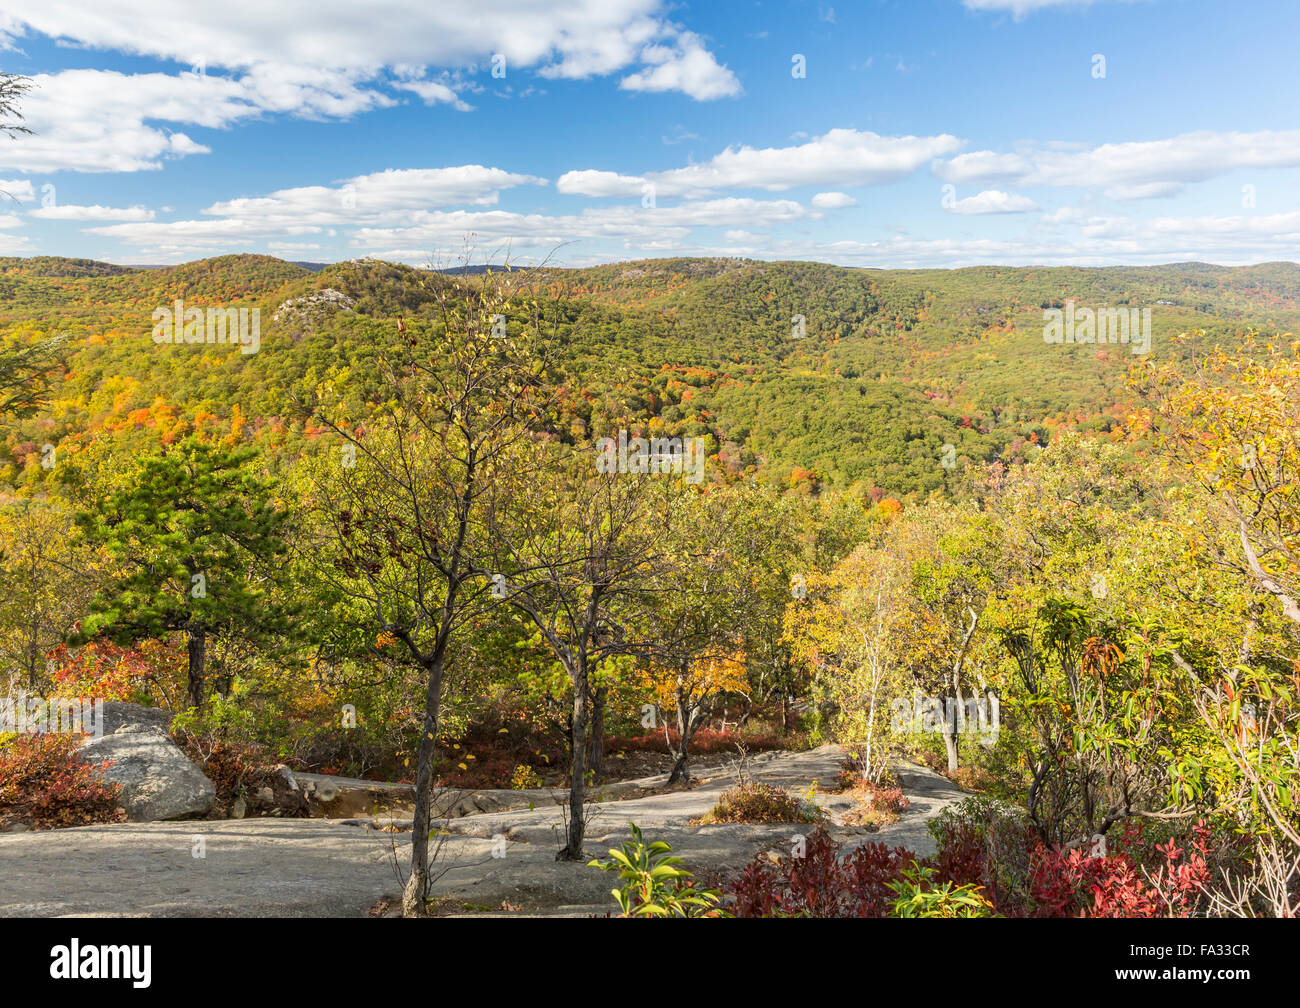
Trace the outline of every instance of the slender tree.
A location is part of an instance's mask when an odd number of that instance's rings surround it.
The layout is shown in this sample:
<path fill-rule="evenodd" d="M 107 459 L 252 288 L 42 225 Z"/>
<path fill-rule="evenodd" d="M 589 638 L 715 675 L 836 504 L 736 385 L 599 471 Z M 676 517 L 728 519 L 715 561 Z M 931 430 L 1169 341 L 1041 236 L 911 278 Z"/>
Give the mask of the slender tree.
<path fill-rule="evenodd" d="M 304 558 L 339 603 L 338 618 L 368 632 L 372 642 L 392 639 L 423 682 L 423 714 L 415 767 L 416 786 L 411 867 L 403 897 L 404 916 L 425 914 L 430 882 L 429 851 L 433 773 L 449 650 L 460 627 L 482 606 L 489 583 L 479 575 L 488 564 L 488 519 L 513 446 L 540 425 L 546 411 L 541 381 L 547 351 L 539 333 L 542 322 L 536 302 L 513 299 L 509 279 L 493 274 L 463 281 L 428 273 L 422 294 L 431 317 L 404 319 L 404 343 L 380 355 L 381 405 L 364 419 L 347 416 L 345 380 L 331 381 L 306 408 L 339 439 L 334 454 L 321 461 L 303 513 L 309 527 Z"/>
<path fill-rule="evenodd" d="M 593 670 L 613 655 L 633 653 L 644 646 L 644 631 L 654 579 L 671 565 L 661 542 L 674 517 L 668 477 L 629 473 L 596 475 L 593 455 L 565 455 L 536 444 L 512 469 L 510 505 L 493 511 L 490 537 L 498 551 L 497 569 L 480 572 L 498 579 L 503 601 L 521 613 L 536 629 L 535 641 L 548 647 L 572 684 L 571 749 L 569 819 L 565 846 L 557 853 L 557 860 L 583 860 L 587 750 Z"/>

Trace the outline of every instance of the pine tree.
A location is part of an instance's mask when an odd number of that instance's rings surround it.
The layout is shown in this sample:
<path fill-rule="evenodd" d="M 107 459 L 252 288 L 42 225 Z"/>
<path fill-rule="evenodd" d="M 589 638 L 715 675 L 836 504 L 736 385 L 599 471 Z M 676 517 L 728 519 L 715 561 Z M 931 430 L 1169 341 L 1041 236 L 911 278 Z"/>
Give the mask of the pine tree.
<path fill-rule="evenodd" d="M 188 658 L 188 698 L 191 706 L 200 707 L 204 699 L 205 661 L 208 639 L 217 636 L 267 648 L 290 635 L 293 614 L 284 603 L 271 603 L 268 591 L 287 551 L 283 535 L 288 514 L 271 502 L 271 487 L 245 468 L 255 453 L 245 449 L 230 451 L 191 439 L 161 454 L 145 458 L 125 484 L 100 497 L 92 511 L 79 513 L 76 521 L 88 543 L 103 550 L 119 569 L 109 588 L 97 595 L 74 643 L 103 635 L 119 645 L 181 631 L 186 635 Z"/>

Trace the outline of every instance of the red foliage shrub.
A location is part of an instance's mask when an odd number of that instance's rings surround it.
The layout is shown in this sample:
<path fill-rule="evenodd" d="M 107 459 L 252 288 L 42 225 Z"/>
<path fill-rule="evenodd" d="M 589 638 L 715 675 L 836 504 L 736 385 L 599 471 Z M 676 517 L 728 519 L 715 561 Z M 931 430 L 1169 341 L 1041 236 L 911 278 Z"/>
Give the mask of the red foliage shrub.
<path fill-rule="evenodd" d="M 76 651 L 61 643 L 45 656 L 55 664 L 54 679 L 58 695 L 147 703 L 159 692 L 159 683 L 176 688 L 179 684 L 183 659 L 173 648 L 159 641 L 146 641 L 132 646 L 120 646 L 106 640 L 93 640 Z"/>
<path fill-rule="evenodd" d="M 1158 843 L 1150 837 L 1146 825 L 1131 824 L 1105 856 L 1092 857 L 1082 849 L 1054 850 L 1039 844 L 1027 853 L 1029 862 L 1024 885 L 1019 885 L 1020 868 L 997 861 L 998 856 L 1016 859 L 1024 852 L 1024 836 L 1016 833 L 993 845 L 978 826 L 958 822 L 947 827 L 936 856 L 918 860 L 905 848 L 870 842 L 842 858 L 834 841 L 821 828 L 807 840 L 805 858 L 785 858 L 778 864 L 756 857 L 728 887 L 737 917 L 885 917 L 894 894 L 889 888 L 913 862 L 934 869 L 936 881 L 981 886 L 998 914 L 1006 916 L 1057 917 L 1073 916 L 1155 918 L 1189 916 L 1196 912 L 1211 875 L 1208 859 L 1210 831 L 1199 824 L 1189 838 Z"/>
<path fill-rule="evenodd" d="M 1199 823 L 1183 846 L 1173 837 L 1161 845 L 1148 839 L 1146 826 L 1130 823 L 1114 849 L 1095 857 L 1078 848 L 1065 851 L 1041 848 L 1036 852 L 1031 877 L 1032 894 L 1035 903 L 1034 916 L 1047 917 L 1072 916 L 1154 918 L 1191 916 L 1196 910 L 1212 874 L 1207 859 L 1210 831 Z"/>
<path fill-rule="evenodd" d="M 440 744 L 435 769 L 437 786 L 473 789 L 510 789 L 515 767 L 530 766 L 543 780 L 556 778 L 569 767 L 567 740 L 554 726 L 545 727 L 527 722 L 522 715 L 507 711 L 487 710 L 459 736 Z"/>
<path fill-rule="evenodd" d="M 878 785 L 868 785 L 865 789 L 868 793 L 870 804 L 875 808 L 896 813 L 900 812 L 909 806 L 910 802 L 899 787 L 890 787 Z"/>
<path fill-rule="evenodd" d="M 120 786 L 103 780 L 92 765 L 75 753 L 75 748 L 83 739 L 79 734 L 20 734 L 0 747 L 0 815 L 15 818 L 37 829 L 41 829 L 124 821 L 125 813 L 118 805 Z"/>
<path fill-rule="evenodd" d="M 305 800 L 298 792 L 286 793 L 286 787 L 276 773 L 278 764 L 269 759 L 257 746 L 224 739 L 214 739 L 209 736 L 186 730 L 178 730 L 171 734 L 172 739 L 212 782 L 216 791 L 216 811 L 225 814 L 239 797 L 249 798 L 262 788 L 269 788 L 276 797 L 270 804 L 278 806 L 283 814 L 305 816 L 310 814 Z"/>
<path fill-rule="evenodd" d="M 748 865 L 730 888 L 736 917 L 884 917 L 894 893 L 888 888 L 914 860 L 912 853 L 904 848 L 875 843 L 864 844 L 845 858 L 840 858 L 838 846 L 824 829 L 819 829 L 806 841 L 804 858 L 785 858 L 779 865 L 758 857 Z"/>

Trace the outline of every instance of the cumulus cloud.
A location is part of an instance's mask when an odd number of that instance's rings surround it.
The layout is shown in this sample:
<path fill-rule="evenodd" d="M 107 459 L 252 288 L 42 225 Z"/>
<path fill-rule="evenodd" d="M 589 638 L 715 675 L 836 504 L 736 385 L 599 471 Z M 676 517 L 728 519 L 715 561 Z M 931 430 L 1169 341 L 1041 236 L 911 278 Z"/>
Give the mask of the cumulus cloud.
<path fill-rule="evenodd" d="M 811 205 L 815 208 L 822 210 L 831 210 L 848 208 L 857 206 L 857 201 L 853 197 L 841 192 L 823 192 L 812 196 Z"/>
<path fill-rule="evenodd" d="M 1143 199 L 1175 195 L 1190 183 L 1205 181 L 1241 169 L 1268 169 L 1300 166 L 1300 130 L 1252 132 L 1197 131 L 1159 140 L 1110 143 L 1091 148 L 1060 145 L 1024 145 L 1015 154 L 980 150 L 935 163 L 934 174 L 952 183 L 1007 183 L 1086 188 L 1119 200 Z"/>
<path fill-rule="evenodd" d="M 947 134 L 932 137 L 884 136 L 868 131 L 834 129 L 823 136 L 793 147 L 755 149 L 747 146 L 728 148 L 706 162 L 648 176 L 662 192 L 692 193 L 741 188 L 753 188 L 777 191 L 804 185 L 865 186 L 900 180 L 936 157 L 957 152 L 962 142 Z"/>
<path fill-rule="evenodd" d="M 497 204 L 501 190 L 523 185 L 543 185 L 546 179 L 479 165 L 424 169 L 391 169 L 350 178 L 331 186 L 306 186 L 280 190 L 263 197 L 239 198 L 214 204 L 202 211 L 205 215 L 248 219 L 272 227 L 308 222 L 321 226 L 346 225 L 376 215 L 468 203 L 484 206 Z"/>
<path fill-rule="evenodd" d="M 718 62 L 695 33 L 683 32 L 671 44 L 649 46 L 642 51 L 641 58 L 652 67 L 626 76 L 619 85 L 624 89 L 635 91 L 679 91 L 701 101 L 734 96 L 740 93 L 741 88 L 736 76 Z"/>
<path fill-rule="evenodd" d="M 622 175 L 615 172 L 590 169 L 565 172 L 556 182 L 556 187 L 559 192 L 568 195 L 580 195 L 592 197 L 624 197 L 642 194 L 647 182 L 643 177 Z"/>
<path fill-rule="evenodd" d="M 259 113 L 245 84 L 229 79 L 189 74 L 123 74 L 115 71 L 77 70 L 33 77 L 33 88 L 24 98 L 23 110 L 32 133 L 19 143 L 0 144 L 0 167 L 25 172 L 79 171 L 84 172 L 126 172 L 161 168 L 163 160 L 210 151 L 184 133 L 146 124 L 145 119 L 220 128 Z"/>
<path fill-rule="evenodd" d="M 387 89 L 411 92 L 427 103 L 469 109 L 452 83 L 428 76 L 427 67 L 474 72 L 500 59 L 508 71 L 574 79 L 631 71 L 619 84 L 629 90 L 682 92 L 703 101 L 739 93 L 739 81 L 707 49 L 701 37 L 664 17 L 665 0 L 502 0 L 489 4 L 428 3 L 424 0 L 281 0 L 227 0 L 219 4 L 181 3 L 171 0 L 7 0 L 0 21 L 0 49 L 34 33 L 66 44 L 176 62 L 192 71 L 181 75 L 69 71 L 40 77 L 24 108 L 37 135 L 22 155 L 8 150 L 0 163 L 23 170 L 132 171 L 157 168 L 162 159 L 207 151 L 184 135 L 145 125 L 156 120 L 220 128 L 249 115 L 277 113 L 309 117 L 346 117 L 396 102 Z"/>
<path fill-rule="evenodd" d="M 974 196 L 958 200 L 946 209 L 952 213 L 968 215 L 1024 213 L 1038 209 L 1037 203 L 1026 197 L 997 190 L 986 190 Z"/>
<path fill-rule="evenodd" d="M 126 208 L 116 208 L 97 205 L 55 205 L 31 210 L 30 217 L 46 220 L 92 221 L 150 221 L 155 218 L 154 210 L 139 206 Z"/>
<path fill-rule="evenodd" d="M 767 201 L 736 197 L 682 203 L 676 206 L 645 209 L 635 205 L 590 208 L 572 215 L 524 214 L 503 210 L 433 209 L 413 207 L 407 187 L 386 184 L 383 173 L 358 180 L 355 203 L 345 208 L 337 202 L 342 189 L 315 187 L 289 190 L 266 197 L 232 200 L 214 205 L 204 212 L 215 219 L 164 222 L 146 221 L 109 224 L 87 229 L 91 233 L 120 240 L 145 249 L 200 251 L 224 245 L 250 248 L 296 236 L 326 236 L 341 227 L 355 249 L 422 249 L 425 258 L 433 248 L 456 246 L 472 233 L 479 241 L 544 251 L 572 241 L 620 241 L 627 249 L 665 247 L 689 237 L 694 228 L 731 228 L 787 223 L 805 218 L 809 212 L 794 200 Z"/>
<path fill-rule="evenodd" d="M 805 185 L 867 186 L 895 181 L 912 173 L 936 157 L 958 151 L 962 142 L 950 135 L 893 137 L 849 129 L 835 129 L 822 136 L 794 146 L 775 148 L 732 147 L 699 164 L 636 176 L 592 169 L 569 171 L 559 179 L 560 192 L 598 197 L 640 195 L 646 185 L 652 185 L 655 196 L 686 196 L 697 198 L 736 188 L 779 191 Z M 851 205 L 846 194 L 834 192 L 818 194 L 828 205 L 813 204 L 822 210 Z"/>
<path fill-rule="evenodd" d="M 472 107 L 460 97 L 458 93 L 446 82 L 418 79 L 416 80 L 399 80 L 392 85 L 396 88 L 411 91 L 421 98 L 428 105 L 449 104 L 461 111 L 471 111 Z"/>
<path fill-rule="evenodd" d="M 15 201 L 22 202 L 30 201 L 35 199 L 35 190 L 33 184 L 27 179 L 15 180 L 8 180 L 0 179 L 0 199 L 6 196 Z"/>

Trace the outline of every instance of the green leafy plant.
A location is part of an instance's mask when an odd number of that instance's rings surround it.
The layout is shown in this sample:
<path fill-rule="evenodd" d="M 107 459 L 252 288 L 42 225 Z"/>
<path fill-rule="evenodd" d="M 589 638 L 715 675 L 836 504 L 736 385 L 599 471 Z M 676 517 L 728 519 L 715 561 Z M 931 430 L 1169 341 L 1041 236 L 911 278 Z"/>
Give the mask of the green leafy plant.
<path fill-rule="evenodd" d="M 724 917 L 732 915 L 719 908 L 720 894 L 717 890 L 695 888 L 691 873 L 681 866 L 681 858 L 671 855 L 672 846 L 662 840 L 647 844 L 639 827 L 629 822 L 633 838 L 619 849 L 610 848 L 608 861 L 592 860 L 588 866 L 619 874 L 622 886 L 610 890 L 621 910 L 620 917 Z"/>
<path fill-rule="evenodd" d="M 951 881 L 935 884 L 935 870 L 927 866 L 915 865 L 903 870 L 901 878 L 888 885 L 895 895 L 890 907 L 890 916 L 901 918 L 981 918 L 993 916 L 993 908 L 977 886 L 956 884 Z"/>

